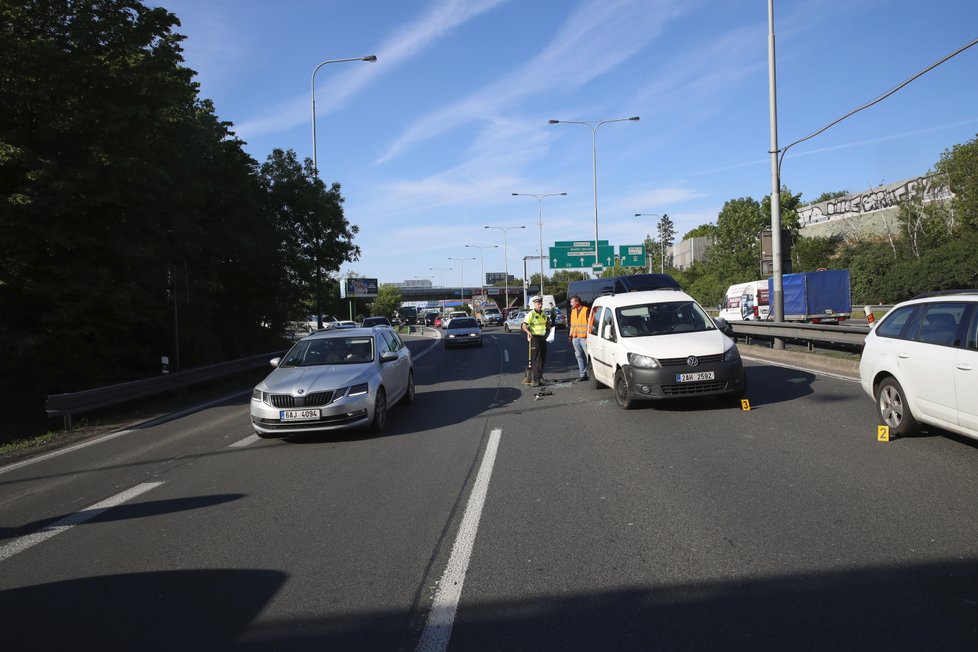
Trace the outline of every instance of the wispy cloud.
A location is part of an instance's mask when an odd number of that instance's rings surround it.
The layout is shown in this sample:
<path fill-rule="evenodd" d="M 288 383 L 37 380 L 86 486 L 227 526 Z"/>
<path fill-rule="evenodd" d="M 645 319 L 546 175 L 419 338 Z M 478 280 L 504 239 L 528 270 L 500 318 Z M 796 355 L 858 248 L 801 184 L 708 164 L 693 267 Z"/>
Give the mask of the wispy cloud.
<path fill-rule="evenodd" d="M 570 89 L 577 88 L 606 73 L 636 54 L 682 11 L 683 3 L 676 0 L 586 0 L 572 13 L 553 40 L 527 65 L 469 96 L 418 120 L 393 142 L 379 159 L 381 163 L 392 160 L 413 144 L 451 130 L 462 124 L 483 120 L 512 107 L 527 97 L 551 93 L 556 89 Z"/>
<path fill-rule="evenodd" d="M 326 114 L 343 106 L 382 75 L 390 74 L 393 69 L 404 64 L 461 25 L 507 1 L 503 0 L 442 0 L 433 5 L 429 11 L 416 21 L 406 26 L 372 52 L 363 52 L 362 55 L 375 54 L 378 58 L 377 64 L 351 65 L 333 74 L 317 87 L 317 114 Z M 245 139 L 270 133 L 280 133 L 309 121 L 309 96 L 302 96 L 283 100 L 266 115 L 242 122 L 235 131 Z"/>

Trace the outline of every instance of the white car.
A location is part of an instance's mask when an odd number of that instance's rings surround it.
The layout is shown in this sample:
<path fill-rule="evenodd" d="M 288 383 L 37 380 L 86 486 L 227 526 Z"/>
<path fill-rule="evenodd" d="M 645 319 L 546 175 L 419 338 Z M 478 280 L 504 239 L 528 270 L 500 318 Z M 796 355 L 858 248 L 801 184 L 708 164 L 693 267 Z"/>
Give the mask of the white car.
<path fill-rule="evenodd" d="M 714 321 L 691 296 L 674 289 L 623 293 L 597 297 L 591 309 L 591 322 L 587 338 L 588 372 L 593 388 L 613 387 L 618 405 L 625 410 L 635 407 L 638 401 L 707 396 L 741 397 L 747 387 L 741 358 L 735 342 L 724 332 L 726 320 Z"/>
<path fill-rule="evenodd" d="M 505 320 L 503 324 L 504 332 L 508 333 L 521 330 L 521 325 L 525 319 L 527 311 L 516 311 L 511 313 L 509 318 Z"/>
<path fill-rule="evenodd" d="M 922 424 L 937 427 L 978 440 L 978 289 L 923 296 L 898 304 L 876 323 L 866 338 L 860 362 L 860 380 L 864 391 L 875 400 L 880 423 L 889 426 L 891 435 L 911 434 Z"/>
<path fill-rule="evenodd" d="M 369 426 L 373 431 L 382 431 L 386 425 L 389 407 L 401 400 L 412 404 L 415 394 L 414 374 L 410 352 L 391 327 L 376 326 L 368 328 L 345 328 L 320 330 L 297 342 L 284 357 L 270 360 L 274 370 L 254 388 L 250 406 L 253 429 L 262 438 L 281 437 L 310 432 Z"/>
<path fill-rule="evenodd" d="M 460 317 L 467 317 L 470 315 L 464 311 L 453 311 L 448 314 L 448 316 L 442 320 L 442 328 L 447 329 L 450 322 L 453 318 Z"/>

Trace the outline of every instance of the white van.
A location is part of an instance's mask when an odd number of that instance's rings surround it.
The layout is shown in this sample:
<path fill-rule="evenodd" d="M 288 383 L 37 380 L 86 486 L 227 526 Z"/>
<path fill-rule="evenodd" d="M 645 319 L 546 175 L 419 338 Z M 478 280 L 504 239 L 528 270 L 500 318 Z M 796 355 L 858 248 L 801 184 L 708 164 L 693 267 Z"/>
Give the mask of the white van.
<path fill-rule="evenodd" d="M 770 314 L 768 280 L 757 280 L 730 286 L 726 291 L 723 302 L 720 307 L 719 317 L 723 318 L 728 321 L 751 320 L 767 320 Z"/>
<path fill-rule="evenodd" d="M 617 404 L 624 409 L 634 408 L 638 401 L 690 397 L 714 396 L 741 397 L 746 389 L 746 379 L 741 358 L 735 342 L 721 330 L 726 322 L 715 322 L 691 296 L 677 290 L 654 290 L 597 297 L 591 309 L 591 322 L 587 338 L 588 372 L 593 388 L 613 387 Z"/>

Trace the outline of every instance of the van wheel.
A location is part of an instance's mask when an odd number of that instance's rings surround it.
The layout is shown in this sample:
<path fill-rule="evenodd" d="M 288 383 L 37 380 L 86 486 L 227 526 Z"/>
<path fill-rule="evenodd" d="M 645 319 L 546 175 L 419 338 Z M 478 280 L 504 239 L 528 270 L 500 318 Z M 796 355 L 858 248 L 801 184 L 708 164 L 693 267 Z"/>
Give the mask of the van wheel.
<path fill-rule="evenodd" d="M 637 404 L 630 396 L 627 382 L 623 371 L 620 367 L 616 373 L 614 379 L 614 386 L 616 401 L 619 407 L 626 410 L 634 408 Z"/>
<path fill-rule="evenodd" d="M 889 426 L 891 434 L 898 436 L 910 434 L 916 431 L 918 427 L 918 422 L 913 416 L 906 402 L 904 391 L 899 383 L 893 377 L 888 377 L 881 382 L 877 389 L 877 412 L 881 424 Z"/>
<path fill-rule="evenodd" d="M 598 380 L 594 372 L 593 363 L 591 358 L 589 356 L 587 367 L 588 374 L 590 381 L 590 385 L 592 389 L 600 389 L 604 387 L 603 383 Z"/>

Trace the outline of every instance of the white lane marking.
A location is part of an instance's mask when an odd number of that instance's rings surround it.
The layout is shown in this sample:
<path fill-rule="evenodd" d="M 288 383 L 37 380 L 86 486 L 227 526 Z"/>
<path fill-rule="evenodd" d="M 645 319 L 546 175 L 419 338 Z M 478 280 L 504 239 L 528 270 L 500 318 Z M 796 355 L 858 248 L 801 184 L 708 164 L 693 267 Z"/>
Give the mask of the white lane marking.
<path fill-rule="evenodd" d="M 504 362 L 508 363 L 510 360 L 508 350 L 505 350 L 503 351 L 504 355 Z"/>
<path fill-rule="evenodd" d="M 418 652 L 433 652 L 446 650 L 448 645 L 465 577 L 485 500 L 501 434 L 500 428 L 491 431 L 485 454 L 473 487 L 445 573 L 441 579 L 423 632 L 417 648 Z"/>
<path fill-rule="evenodd" d="M 783 363 L 766 359 L 741 355 L 743 359 L 779 367 L 808 372 L 814 375 L 821 375 L 837 379 L 856 383 L 860 383 L 860 379 L 834 373 L 826 371 L 807 368 L 802 366 Z"/>
<path fill-rule="evenodd" d="M 34 533 L 20 537 L 7 544 L 0 546 L 0 562 L 10 557 L 69 529 L 75 525 L 83 523 L 101 514 L 111 508 L 119 505 L 163 484 L 162 481 L 139 484 L 127 490 L 66 517 Z"/>
<path fill-rule="evenodd" d="M 256 434 L 253 434 L 243 439 L 227 445 L 229 448 L 244 447 L 261 440 L 261 438 Z"/>
<path fill-rule="evenodd" d="M 118 437 L 130 434 L 144 428 L 166 421 L 182 417 L 245 394 L 251 394 L 251 389 L 243 392 L 237 392 L 176 412 L 142 423 L 136 428 L 126 429 L 95 438 L 81 443 L 34 457 L 0 468 L 0 474 L 73 452 L 97 444 L 103 443 Z"/>

